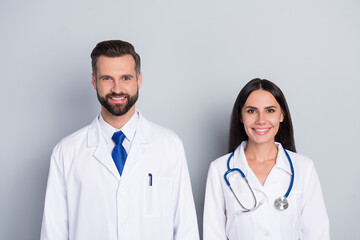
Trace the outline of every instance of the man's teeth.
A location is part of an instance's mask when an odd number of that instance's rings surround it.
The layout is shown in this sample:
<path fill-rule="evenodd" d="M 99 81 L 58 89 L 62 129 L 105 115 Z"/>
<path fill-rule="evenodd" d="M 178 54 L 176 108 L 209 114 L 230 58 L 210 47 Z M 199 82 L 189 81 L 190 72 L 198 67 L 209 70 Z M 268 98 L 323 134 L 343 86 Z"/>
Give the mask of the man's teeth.
<path fill-rule="evenodd" d="M 111 98 L 118 101 L 124 99 L 126 97 L 121 97 L 115 98 L 117 97 L 113 97 Z"/>
<path fill-rule="evenodd" d="M 260 132 L 267 132 L 265 131 L 269 130 L 269 128 L 265 129 L 254 129 L 255 131 Z"/>

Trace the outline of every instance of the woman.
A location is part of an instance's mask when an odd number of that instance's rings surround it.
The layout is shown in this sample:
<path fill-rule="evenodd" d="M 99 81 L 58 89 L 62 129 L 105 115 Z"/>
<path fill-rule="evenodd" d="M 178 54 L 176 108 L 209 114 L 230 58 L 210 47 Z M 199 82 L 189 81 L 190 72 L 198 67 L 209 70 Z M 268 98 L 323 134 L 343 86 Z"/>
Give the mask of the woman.
<path fill-rule="evenodd" d="M 329 239 L 329 223 L 319 180 L 312 161 L 306 157 L 296 153 L 292 123 L 286 100 L 281 90 L 273 83 L 267 80 L 253 79 L 241 90 L 234 105 L 231 120 L 229 140 L 229 154 L 219 158 L 211 163 L 208 175 L 204 209 L 203 230 L 204 240 L 214 239 L 219 240 L 226 239 L 235 240 L 274 239 L 279 240 L 304 239 L 308 240 Z"/>

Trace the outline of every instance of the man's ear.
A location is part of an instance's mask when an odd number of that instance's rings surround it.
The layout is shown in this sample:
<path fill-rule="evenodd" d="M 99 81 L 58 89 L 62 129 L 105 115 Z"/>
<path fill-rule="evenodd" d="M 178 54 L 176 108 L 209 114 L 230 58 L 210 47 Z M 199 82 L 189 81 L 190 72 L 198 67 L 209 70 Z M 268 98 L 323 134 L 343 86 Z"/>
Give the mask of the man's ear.
<path fill-rule="evenodd" d="M 137 82 L 139 89 L 142 83 L 142 72 L 140 72 L 137 78 Z"/>
<path fill-rule="evenodd" d="M 92 72 L 92 81 L 91 82 L 95 90 L 96 90 L 96 78 Z"/>

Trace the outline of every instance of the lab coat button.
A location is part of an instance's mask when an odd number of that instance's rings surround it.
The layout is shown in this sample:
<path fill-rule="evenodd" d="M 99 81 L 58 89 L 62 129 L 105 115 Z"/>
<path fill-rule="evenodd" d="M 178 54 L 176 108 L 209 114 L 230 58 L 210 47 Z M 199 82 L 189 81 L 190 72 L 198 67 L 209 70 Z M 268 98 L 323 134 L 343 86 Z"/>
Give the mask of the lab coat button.
<path fill-rule="evenodd" d="M 118 194 L 122 196 L 126 194 L 126 190 L 123 188 L 119 188 Z"/>
<path fill-rule="evenodd" d="M 264 233 L 265 237 L 269 238 L 271 236 L 270 232 L 267 231 Z"/>

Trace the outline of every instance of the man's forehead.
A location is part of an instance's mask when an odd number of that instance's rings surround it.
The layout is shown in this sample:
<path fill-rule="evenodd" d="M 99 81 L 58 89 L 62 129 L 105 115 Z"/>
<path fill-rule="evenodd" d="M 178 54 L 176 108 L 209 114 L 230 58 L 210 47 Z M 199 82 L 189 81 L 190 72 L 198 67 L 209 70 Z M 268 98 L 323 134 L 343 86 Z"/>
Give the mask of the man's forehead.
<path fill-rule="evenodd" d="M 130 62 L 135 64 L 135 61 L 131 54 L 124 54 L 126 55 L 111 57 L 103 55 L 100 55 L 97 61 L 97 63 L 102 62 L 107 62 L 120 61 L 118 62 L 123 61 Z"/>
<path fill-rule="evenodd" d="M 135 71 L 135 61 L 133 57 L 129 54 L 124 55 L 119 57 L 110 57 L 103 55 L 99 56 L 97 63 L 97 70 L 99 71 L 103 70 L 120 69 L 124 69 Z"/>

